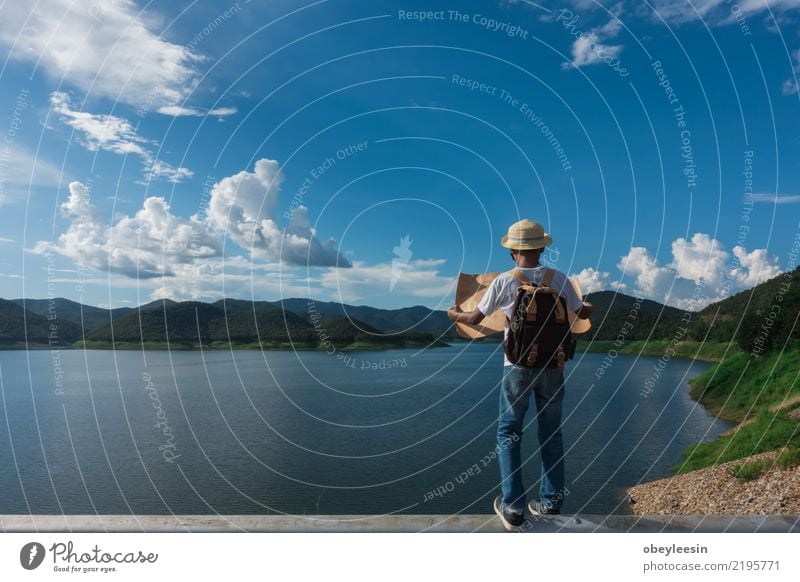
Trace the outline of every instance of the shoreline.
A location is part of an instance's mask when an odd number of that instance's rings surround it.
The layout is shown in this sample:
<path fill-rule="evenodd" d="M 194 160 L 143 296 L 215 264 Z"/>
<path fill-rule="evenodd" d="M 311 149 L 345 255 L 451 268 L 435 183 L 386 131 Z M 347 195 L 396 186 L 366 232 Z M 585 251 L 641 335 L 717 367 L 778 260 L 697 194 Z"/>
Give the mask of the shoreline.
<path fill-rule="evenodd" d="M 591 341 L 578 339 L 576 353 L 604 353 L 612 351 L 622 354 L 640 356 L 664 356 L 667 349 L 673 349 L 674 353 L 671 358 L 691 359 L 714 363 L 720 362 L 726 352 L 739 351 L 733 342 L 702 342 L 686 340 L 674 344 L 671 340 L 658 339 L 650 340 L 631 340 L 618 347 L 616 340 L 595 340 Z"/>
<path fill-rule="evenodd" d="M 110 351 L 115 350 L 132 351 L 136 350 L 145 351 L 218 351 L 222 350 L 273 351 L 284 351 L 288 352 L 303 351 L 330 352 L 330 347 L 312 346 L 307 345 L 283 346 L 260 345 L 256 343 L 230 344 L 192 344 L 157 342 L 144 342 L 144 344 L 135 342 L 118 342 L 114 344 L 107 342 L 99 342 L 95 345 L 77 345 L 73 344 L 57 345 L 38 344 L 6 345 L 0 345 L 0 351 L 40 351 L 63 350 L 101 350 Z M 425 349 L 449 347 L 452 345 L 436 339 L 434 343 L 424 343 L 404 345 L 356 344 L 348 344 L 342 347 L 336 347 L 335 352 L 376 351 L 384 351 L 408 349 Z"/>

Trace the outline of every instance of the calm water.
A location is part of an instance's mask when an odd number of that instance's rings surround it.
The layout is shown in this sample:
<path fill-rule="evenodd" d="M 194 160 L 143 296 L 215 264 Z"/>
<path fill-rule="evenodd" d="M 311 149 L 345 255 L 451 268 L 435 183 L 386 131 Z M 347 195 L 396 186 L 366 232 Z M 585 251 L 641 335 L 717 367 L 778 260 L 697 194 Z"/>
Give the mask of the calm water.
<path fill-rule="evenodd" d="M 341 354 L 276 352 L 61 351 L 57 361 L 49 351 L 0 351 L 0 514 L 35 513 L 246 514 L 250 513 L 337 514 L 490 512 L 498 481 L 497 463 L 492 457 L 502 356 L 497 345 L 461 345 L 422 352 L 403 350 Z M 595 374 L 605 355 L 588 354 L 568 365 L 564 406 L 568 512 L 626 512 L 619 503 L 625 487 L 669 475 L 685 446 L 715 437 L 727 427 L 690 399 L 686 381 L 708 367 L 706 363 L 672 359 L 647 399 L 640 394 L 657 358 L 619 355 L 598 382 Z M 527 487 L 538 487 L 539 466 L 534 414 L 529 413 L 529 426 L 523 442 Z M 437 487 L 443 494 L 426 500 Z"/>

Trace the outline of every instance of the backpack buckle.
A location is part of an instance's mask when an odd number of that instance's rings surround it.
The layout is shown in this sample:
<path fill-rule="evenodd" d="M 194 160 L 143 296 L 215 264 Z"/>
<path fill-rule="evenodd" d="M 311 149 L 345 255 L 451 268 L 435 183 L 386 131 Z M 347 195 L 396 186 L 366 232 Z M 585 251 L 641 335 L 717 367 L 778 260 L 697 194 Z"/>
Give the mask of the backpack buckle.
<path fill-rule="evenodd" d="M 533 343 L 529 352 L 527 359 L 527 366 L 531 367 L 535 365 L 534 364 L 538 356 L 538 343 Z"/>

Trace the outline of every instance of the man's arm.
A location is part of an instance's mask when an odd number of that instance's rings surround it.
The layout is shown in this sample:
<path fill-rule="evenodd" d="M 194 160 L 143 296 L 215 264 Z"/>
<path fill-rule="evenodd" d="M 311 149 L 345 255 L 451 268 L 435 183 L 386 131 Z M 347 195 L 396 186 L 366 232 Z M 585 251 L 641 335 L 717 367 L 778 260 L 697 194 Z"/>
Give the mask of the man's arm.
<path fill-rule="evenodd" d="M 455 305 L 448 310 L 448 317 L 455 322 L 477 325 L 486 317 L 478 308 L 468 312 L 463 311 L 458 305 Z"/>
<path fill-rule="evenodd" d="M 566 300 L 568 308 L 572 310 L 579 319 L 589 319 L 593 312 L 593 307 L 590 303 L 582 301 L 576 292 L 567 276 L 559 271 L 556 276 L 562 277 L 560 293 Z"/>
<path fill-rule="evenodd" d="M 479 303 L 474 310 L 466 312 L 462 310 L 460 306 L 455 305 L 448 310 L 448 316 L 452 321 L 462 323 L 476 325 L 480 323 L 486 316 L 486 314 L 491 314 L 498 308 L 500 288 L 503 282 L 503 278 L 501 274 L 493 280 Z"/>

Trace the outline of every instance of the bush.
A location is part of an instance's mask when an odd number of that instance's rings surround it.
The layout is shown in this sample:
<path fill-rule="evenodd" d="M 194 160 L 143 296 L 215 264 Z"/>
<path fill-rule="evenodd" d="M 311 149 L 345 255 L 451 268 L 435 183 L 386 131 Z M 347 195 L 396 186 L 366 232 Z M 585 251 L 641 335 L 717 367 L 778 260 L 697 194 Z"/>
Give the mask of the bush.
<path fill-rule="evenodd" d="M 780 453 L 776 461 L 778 466 L 783 470 L 800 465 L 800 448 L 786 450 Z"/>
<path fill-rule="evenodd" d="M 785 411 L 769 412 L 765 410 L 758 415 L 755 421 L 743 426 L 733 434 L 695 445 L 687 449 L 681 453 L 685 460 L 678 466 L 672 469 L 678 473 L 684 473 L 703 468 L 720 464 L 788 446 L 793 450 L 800 448 L 800 433 L 797 421 L 792 420 Z"/>
<path fill-rule="evenodd" d="M 742 483 L 752 481 L 760 477 L 769 470 L 773 463 L 770 459 L 763 459 L 762 460 L 748 461 L 738 465 L 736 465 L 730 469 L 730 473 Z"/>

